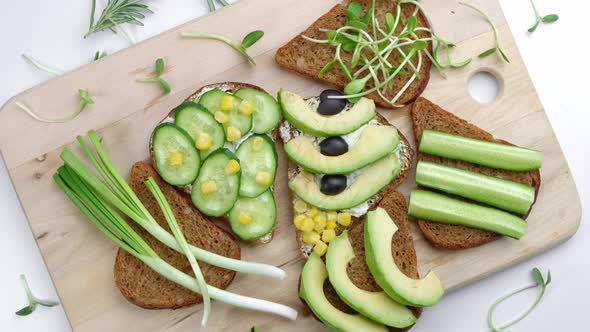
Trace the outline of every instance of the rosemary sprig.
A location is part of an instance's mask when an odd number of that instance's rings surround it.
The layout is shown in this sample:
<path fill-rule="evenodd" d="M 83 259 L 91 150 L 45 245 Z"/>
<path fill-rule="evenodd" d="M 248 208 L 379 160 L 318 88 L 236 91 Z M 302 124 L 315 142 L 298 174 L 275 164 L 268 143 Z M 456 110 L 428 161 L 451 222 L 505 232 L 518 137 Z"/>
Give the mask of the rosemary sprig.
<path fill-rule="evenodd" d="M 478 13 L 483 16 L 485 20 L 489 23 L 492 28 L 494 35 L 495 42 L 493 47 L 483 52 L 478 55 L 479 58 L 483 58 L 495 53 L 498 52 L 507 63 L 511 63 L 508 58 L 500 46 L 500 39 L 498 30 L 496 26 L 489 16 L 482 11 L 478 8 L 470 4 L 462 2 L 459 2 L 459 4 L 470 8 Z"/>
<path fill-rule="evenodd" d="M 116 27 L 121 24 L 127 23 L 136 25 L 143 26 L 141 20 L 145 18 L 145 14 L 152 12 L 147 5 L 142 3 L 142 0 L 108 0 L 106 7 L 103 10 L 99 18 L 95 22 L 96 0 L 92 0 L 92 6 L 90 18 L 90 22 L 88 32 L 83 36 L 85 38 L 94 33 L 109 30 L 114 33 L 117 33 Z"/>
<path fill-rule="evenodd" d="M 26 316 L 30 314 L 35 310 L 37 305 L 41 305 L 43 306 L 50 307 L 57 306 L 59 303 L 49 300 L 42 300 L 35 297 L 32 293 L 29 286 L 27 281 L 25 275 L 21 274 L 20 277 L 21 280 L 25 289 L 26 294 L 28 301 L 28 305 L 19 310 L 14 313 L 17 315 L 22 316 Z"/>
<path fill-rule="evenodd" d="M 487 320 L 489 326 L 493 332 L 501 332 L 519 322 L 529 315 L 540 302 L 545 293 L 547 287 L 551 281 L 551 274 L 549 270 L 545 279 L 537 267 L 531 271 L 536 282 L 535 284 L 523 287 L 501 297 L 494 302 L 488 311 Z M 494 312 L 497 306 L 507 299 L 515 295 L 530 289 L 536 288 L 541 287 L 541 291 L 532 305 L 519 316 L 507 323 L 499 327 L 495 326 L 493 319 Z"/>
<path fill-rule="evenodd" d="M 530 28 L 527 31 L 531 33 L 535 31 L 538 26 L 542 23 L 552 23 L 558 20 L 559 16 L 556 14 L 550 14 L 543 16 L 540 15 L 533 0 L 531 0 L 531 4 L 533 8 L 535 14 L 536 20 L 535 24 Z"/>
<path fill-rule="evenodd" d="M 165 66 L 164 60 L 162 58 L 158 58 L 155 62 L 155 68 L 154 75 L 151 77 L 142 79 L 138 79 L 135 81 L 142 83 L 158 83 L 165 94 L 170 94 L 171 88 L 168 82 L 161 77 L 164 72 Z"/>

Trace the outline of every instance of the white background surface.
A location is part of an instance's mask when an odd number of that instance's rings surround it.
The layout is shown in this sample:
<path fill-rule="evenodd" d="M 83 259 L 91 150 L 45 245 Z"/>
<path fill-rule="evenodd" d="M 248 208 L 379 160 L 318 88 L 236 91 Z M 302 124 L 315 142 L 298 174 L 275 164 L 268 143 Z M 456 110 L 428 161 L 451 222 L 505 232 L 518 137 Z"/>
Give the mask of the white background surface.
<path fill-rule="evenodd" d="M 557 12 L 561 19 L 553 25 L 542 25 L 532 36 L 526 31 L 535 19 L 528 0 L 500 0 L 520 50 L 573 172 L 585 211 L 590 205 L 590 161 L 588 145 L 590 141 L 590 108 L 588 104 L 588 42 L 584 31 L 590 7 L 586 2 L 570 0 L 564 1 L 536 0 L 538 7 L 542 14 Z M 590 292 L 589 278 L 590 226 L 584 216 L 577 234 L 571 240 L 548 252 L 475 284 L 449 294 L 436 307 L 427 309 L 413 331 L 486 331 L 486 311 L 496 298 L 507 291 L 531 283 L 530 270 L 536 266 L 544 270 L 551 269 L 554 278 L 543 301 L 534 313 L 510 331 L 584 331 L 590 324 L 587 303 Z M 60 0 L 56 1 L 1 1 L 0 6 L 0 39 L 2 43 L 0 55 L 0 104 L 21 91 L 49 79 L 47 75 L 31 67 L 19 55 L 24 52 L 66 71 L 88 63 L 97 49 L 111 53 L 130 45 L 119 35 L 100 33 L 85 40 L 81 38 L 87 29 L 91 0 Z M 2 163 L 0 173 L 0 295 L 0 331 L 39 331 L 52 332 L 71 331 L 61 306 L 54 308 L 40 308 L 29 317 L 18 317 L 12 313 L 26 304 L 26 298 L 18 278 L 18 274 L 25 273 L 36 296 L 57 299 L 56 293 Z M 149 2 L 155 13 L 147 18 L 144 27 L 128 29 L 140 41 L 208 12 L 205 0 L 169 0 Z M 516 315 L 532 301 L 536 293 L 532 291 L 509 302 L 499 310 L 499 321 L 506 321 Z M 0 130 L 11 124 L 1 123 Z"/>

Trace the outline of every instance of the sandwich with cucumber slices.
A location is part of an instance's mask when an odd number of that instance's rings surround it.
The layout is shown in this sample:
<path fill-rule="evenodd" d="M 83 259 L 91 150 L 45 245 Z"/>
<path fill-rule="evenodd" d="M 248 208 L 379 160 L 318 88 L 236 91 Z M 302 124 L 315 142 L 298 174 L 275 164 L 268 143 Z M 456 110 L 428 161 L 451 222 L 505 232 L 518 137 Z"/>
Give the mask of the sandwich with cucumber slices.
<path fill-rule="evenodd" d="M 330 90 L 323 91 L 320 96 L 306 99 L 290 91 L 279 90 L 278 99 L 283 112 L 284 119 L 278 128 L 289 160 L 288 171 L 288 183 L 293 200 L 294 222 L 301 252 L 306 258 L 313 250 L 322 256 L 331 240 L 349 226 L 357 222 L 384 197 L 405 179 L 412 165 L 413 154 L 409 143 L 401 133 L 376 111 L 375 103 L 371 99 L 361 98 L 355 103 L 333 98 L 341 95 L 340 91 Z"/>
<path fill-rule="evenodd" d="M 280 109 L 275 99 L 261 88 L 246 83 L 226 82 L 203 86 L 167 115 L 154 130 L 150 142 L 150 149 L 153 162 L 160 176 L 168 183 L 190 196 L 195 207 L 208 217 L 227 218 L 232 231 L 242 240 L 266 243 L 271 241 L 277 214 L 273 186 L 278 164 L 275 141 L 278 137 L 277 125 L 281 119 Z"/>

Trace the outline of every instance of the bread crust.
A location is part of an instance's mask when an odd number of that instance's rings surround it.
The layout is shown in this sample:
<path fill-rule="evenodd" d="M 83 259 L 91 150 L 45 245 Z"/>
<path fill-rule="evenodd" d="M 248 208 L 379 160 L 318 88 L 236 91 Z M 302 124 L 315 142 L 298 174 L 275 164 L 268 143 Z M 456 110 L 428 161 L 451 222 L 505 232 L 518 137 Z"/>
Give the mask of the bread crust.
<path fill-rule="evenodd" d="M 186 102 L 196 102 L 202 94 L 210 90 L 217 88 L 227 92 L 234 93 L 241 88 L 249 88 L 258 90 L 267 93 L 265 90 L 258 86 L 252 84 L 240 82 L 229 81 L 227 82 L 223 82 L 206 85 L 201 87 L 183 101 Z M 269 243 L 273 240 L 275 231 L 274 227 L 269 236 L 266 236 L 259 239 L 248 241 L 244 241 L 253 244 L 265 244 Z M 191 186 L 175 186 L 179 191 L 188 197 L 190 197 L 191 191 Z M 176 109 L 172 109 L 156 126 L 163 123 L 168 122 L 170 118 L 174 118 L 176 113 Z M 153 165 L 156 165 L 153 152 L 153 134 L 150 138 L 149 144 L 150 158 Z M 276 127 L 268 134 L 276 144 L 279 138 L 278 127 Z M 224 224 L 228 223 L 226 215 L 221 217 L 211 217 L 211 219 L 217 220 Z"/>
<path fill-rule="evenodd" d="M 155 200 L 143 182 L 150 177 L 154 178 L 170 205 L 177 220 L 187 240 L 191 244 L 215 253 L 236 259 L 240 259 L 241 251 L 239 244 L 234 236 L 210 221 L 195 208 L 190 200 L 160 178 L 155 169 L 148 162 L 137 162 L 132 168 L 130 179 L 130 186 L 157 222 L 166 230 L 170 231 L 166 220 Z M 200 303 L 203 299 L 200 295 L 166 279 L 129 253 L 119 247 L 114 264 L 114 283 L 121 293 L 129 302 L 146 309 L 175 309 Z M 130 222 L 130 226 L 140 235 L 161 258 L 178 269 L 188 274 L 193 275 L 192 269 L 185 256 L 167 247 L 134 222 Z M 213 266 L 203 262 L 199 262 L 200 267 L 206 281 L 210 285 L 223 289 L 227 288 L 233 280 L 236 272 Z"/>
<path fill-rule="evenodd" d="M 336 29 L 344 25 L 346 20 L 343 12 L 351 1 L 348 0 L 336 5 L 307 28 L 277 50 L 275 60 L 280 66 L 304 76 L 330 84 L 343 89 L 349 81 L 340 70 L 333 69 L 327 72 L 322 79 L 318 77 L 319 72 L 323 66 L 331 60 L 334 53 L 334 48 L 326 44 L 315 44 L 302 38 L 303 35 L 313 38 L 325 39 L 324 33 L 319 29 Z M 428 57 L 424 57 L 420 71 L 420 79 L 415 80 L 407 91 L 403 93 L 397 103 L 401 105 L 408 105 L 421 95 L 429 81 L 432 62 Z M 371 93 L 365 97 L 373 99 L 378 106 L 386 108 L 395 108 L 391 104 L 384 100 L 376 93 Z M 418 26 L 430 28 L 430 24 L 424 12 L 420 9 L 417 14 Z M 394 91 L 398 91 L 406 83 L 410 76 L 409 74 L 407 78 L 394 80 Z M 402 11 L 407 14 L 415 8 L 413 4 L 402 4 Z M 342 52 L 342 58 L 345 63 L 349 63 L 352 55 L 348 52 Z M 367 10 L 371 0 L 357 0 Z M 429 37 L 428 33 L 422 31 L 417 34 L 422 37 Z M 431 54 L 434 46 L 429 40 L 428 49 Z M 394 11 L 398 3 L 393 1 L 393 9 L 384 11 Z M 395 93 L 390 91 L 386 96 L 392 98 Z M 378 4 L 391 2 L 384 0 L 378 0 Z M 366 88 L 371 88 L 373 82 L 369 82 Z M 379 18 L 382 26 L 384 18 Z M 389 61 L 397 63 L 395 58 Z"/>
<path fill-rule="evenodd" d="M 436 105 L 425 98 L 421 97 L 414 102 L 411 108 L 412 123 L 417 147 L 419 146 L 423 129 L 441 130 L 465 136 L 510 145 L 514 145 L 504 140 L 496 139 L 489 133 L 465 120 L 460 118 Z M 435 247 L 456 250 L 476 247 L 500 238 L 501 235 L 494 232 L 457 225 L 444 224 L 417 220 L 418 225 L 425 238 Z M 446 165 L 476 172 L 491 176 L 499 177 L 532 186 L 535 190 L 535 198 L 532 207 L 536 201 L 541 183 L 540 170 L 524 172 L 519 172 L 495 169 L 477 165 L 466 162 L 448 159 L 417 152 L 417 159 Z M 528 215 L 530 211 L 526 214 L 521 216 L 524 220 Z"/>

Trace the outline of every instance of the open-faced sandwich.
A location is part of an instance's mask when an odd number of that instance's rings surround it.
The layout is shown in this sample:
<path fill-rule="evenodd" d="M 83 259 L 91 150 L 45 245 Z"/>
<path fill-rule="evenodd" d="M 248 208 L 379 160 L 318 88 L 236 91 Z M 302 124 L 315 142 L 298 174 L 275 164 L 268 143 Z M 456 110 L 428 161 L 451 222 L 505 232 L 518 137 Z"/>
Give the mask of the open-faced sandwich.
<path fill-rule="evenodd" d="M 371 99 L 362 98 L 353 104 L 343 100 L 329 99 L 330 95 L 341 95 L 337 90 L 326 90 L 318 97 L 306 99 L 286 90 L 280 90 L 278 98 L 285 118 L 279 128 L 285 151 L 289 158 L 288 177 L 291 191 L 297 240 L 302 253 L 307 259 L 300 278 L 299 290 L 300 298 L 310 309 L 314 316 L 327 326 L 341 331 L 381 331 L 406 329 L 412 326 L 421 312 L 421 307 L 435 305 L 444 293 L 444 287 L 432 271 L 423 279 L 419 279 L 416 255 L 407 216 L 407 208 L 404 196 L 394 190 L 406 177 L 412 165 L 412 150 L 404 136 L 376 111 L 375 103 Z"/>
<path fill-rule="evenodd" d="M 205 215 L 211 217 L 228 217 L 232 232 L 243 240 L 266 243 L 272 241 L 272 231 L 276 221 L 276 207 L 272 188 L 278 164 L 278 159 L 274 143 L 278 136 L 276 127 L 281 119 L 280 109 L 275 99 L 259 87 L 244 83 L 226 82 L 202 87 L 169 113 L 154 130 L 150 144 L 153 162 L 159 174 L 164 180 L 190 195 L 194 206 Z"/>
<path fill-rule="evenodd" d="M 519 240 L 527 231 L 527 224 L 524 220 L 530 212 L 538 194 L 541 183 L 540 169 L 543 159 L 543 154 L 537 151 L 515 146 L 508 142 L 494 138 L 491 134 L 468 122 L 446 111 L 424 98 L 419 98 L 412 106 L 411 113 L 418 154 L 416 181 L 420 188 L 411 193 L 409 214 L 417 218 L 419 227 L 426 239 L 436 246 L 449 249 L 463 249 L 478 246 L 499 238 L 502 234 Z"/>

